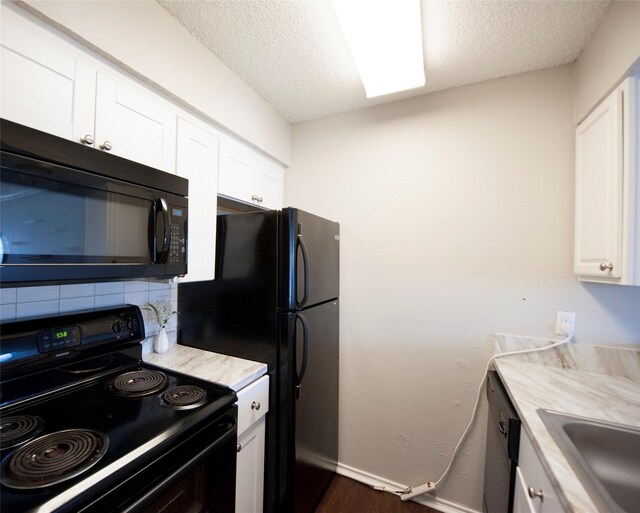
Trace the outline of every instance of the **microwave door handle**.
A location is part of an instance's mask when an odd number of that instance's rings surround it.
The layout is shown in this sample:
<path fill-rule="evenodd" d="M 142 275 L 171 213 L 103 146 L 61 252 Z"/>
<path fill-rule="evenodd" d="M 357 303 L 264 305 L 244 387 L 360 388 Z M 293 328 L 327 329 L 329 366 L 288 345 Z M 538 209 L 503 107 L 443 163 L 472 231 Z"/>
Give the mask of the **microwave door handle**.
<path fill-rule="evenodd" d="M 303 315 L 298 313 L 296 316 L 296 320 L 300 320 L 302 325 L 303 331 L 303 350 L 302 363 L 299 373 L 296 368 L 296 378 L 295 393 L 296 401 L 300 397 L 302 382 L 306 371 L 308 356 L 308 350 L 309 336 L 308 323 L 306 319 Z"/>
<path fill-rule="evenodd" d="M 156 243 L 157 235 L 156 227 L 157 221 L 157 201 L 151 201 L 151 206 L 149 214 L 148 227 L 148 242 L 151 262 L 155 263 L 158 261 L 157 252 L 157 241 Z"/>
<path fill-rule="evenodd" d="M 156 259 L 156 263 L 165 263 L 168 257 L 169 241 L 169 221 L 168 208 L 166 202 L 162 197 L 157 200 L 157 208 L 162 215 L 163 220 L 162 239 L 162 244 L 160 249 L 158 249 L 158 245 L 156 240 L 156 250 L 158 251 Z M 157 230 L 156 232 L 156 238 L 157 236 Z"/>
<path fill-rule="evenodd" d="M 305 243 L 302 234 L 302 225 L 298 222 L 298 227 L 297 242 L 302 252 L 302 256 L 304 273 L 304 291 L 303 296 L 301 300 L 297 302 L 297 307 L 300 308 L 306 303 L 308 299 L 309 283 L 309 274 L 308 255 Z"/>

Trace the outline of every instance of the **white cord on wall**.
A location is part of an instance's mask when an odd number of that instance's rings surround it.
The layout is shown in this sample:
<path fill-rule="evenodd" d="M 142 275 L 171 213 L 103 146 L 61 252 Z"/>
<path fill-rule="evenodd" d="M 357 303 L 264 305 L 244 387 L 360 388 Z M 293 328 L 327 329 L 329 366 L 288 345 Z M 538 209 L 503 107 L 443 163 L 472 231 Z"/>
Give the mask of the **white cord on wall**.
<path fill-rule="evenodd" d="M 544 351 L 561 345 L 571 341 L 572 333 L 567 338 L 561 341 L 545 346 L 537 348 L 520 350 L 502 353 L 493 356 L 488 360 L 482 381 L 479 386 L 475 403 L 470 420 L 459 441 L 454 450 L 447 467 L 439 479 L 434 482 L 429 482 L 416 487 L 411 487 L 401 491 L 394 491 L 395 494 L 399 495 L 402 501 L 406 501 L 423 494 L 434 492 L 441 484 L 447 476 L 457 455 L 475 420 L 487 375 L 491 364 L 495 359 L 508 356 Z M 381 487 L 375 487 L 378 489 L 384 489 Z"/>

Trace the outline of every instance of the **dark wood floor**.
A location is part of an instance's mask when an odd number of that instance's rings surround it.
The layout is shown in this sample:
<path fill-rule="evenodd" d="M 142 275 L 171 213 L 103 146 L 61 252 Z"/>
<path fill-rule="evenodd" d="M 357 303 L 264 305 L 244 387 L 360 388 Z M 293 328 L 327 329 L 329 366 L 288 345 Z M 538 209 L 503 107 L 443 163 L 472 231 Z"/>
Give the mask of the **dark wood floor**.
<path fill-rule="evenodd" d="M 390 493 L 376 490 L 366 485 L 340 475 L 335 475 L 321 502 L 316 509 L 314 513 L 358 513 L 362 512 L 373 513 L 439 513 L 439 512 L 411 501 L 404 502 L 398 497 Z"/>

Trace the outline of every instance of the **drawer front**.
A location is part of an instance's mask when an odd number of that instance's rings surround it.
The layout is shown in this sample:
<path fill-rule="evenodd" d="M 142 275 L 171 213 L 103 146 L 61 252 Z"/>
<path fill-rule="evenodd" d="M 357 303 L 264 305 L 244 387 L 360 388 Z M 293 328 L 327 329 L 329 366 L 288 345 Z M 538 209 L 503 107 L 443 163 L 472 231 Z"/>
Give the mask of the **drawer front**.
<path fill-rule="evenodd" d="M 249 427 L 265 415 L 269 408 L 269 376 L 263 376 L 263 377 L 239 391 L 237 394 L 238 398 L 238 435 L 242 434 Z"/>

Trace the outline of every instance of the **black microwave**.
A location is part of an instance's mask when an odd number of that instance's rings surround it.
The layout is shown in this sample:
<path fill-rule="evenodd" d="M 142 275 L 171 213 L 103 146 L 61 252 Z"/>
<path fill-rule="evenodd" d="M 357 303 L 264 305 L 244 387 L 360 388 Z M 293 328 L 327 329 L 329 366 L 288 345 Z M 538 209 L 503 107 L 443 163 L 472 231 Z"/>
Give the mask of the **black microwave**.
<path fill-rule="evenodd" d="M 1 287 L 86 281 L 111 281 L 127 279 L 164 279 L 187 274 L 188 181 L 183 178 L 94 149 L 0 118 L 0 283 Z"/>

